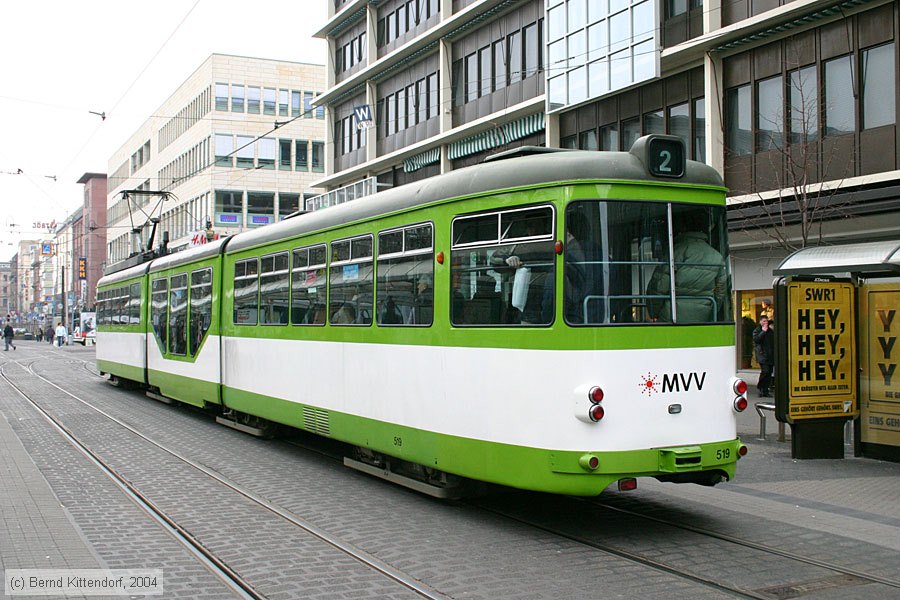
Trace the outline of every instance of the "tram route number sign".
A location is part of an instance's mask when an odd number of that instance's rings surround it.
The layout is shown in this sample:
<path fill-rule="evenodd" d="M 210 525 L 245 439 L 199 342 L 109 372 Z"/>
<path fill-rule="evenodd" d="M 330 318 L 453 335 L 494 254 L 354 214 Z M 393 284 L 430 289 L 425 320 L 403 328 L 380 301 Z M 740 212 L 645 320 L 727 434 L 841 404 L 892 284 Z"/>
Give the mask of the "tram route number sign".
<path fill-rule="evenodd" d="M 829 418 L 854 418 L 857 413 L 857 385 L 855 315 L 855 288 L 850 282 L 827 281 L 794 281 L 787 283 L 787 309 L 778 311 L 787 317 L 787 361 L 780 363 L 786 367 L 787 383 L 787 422 L 802 420 Z M 783 375 L 776 370 L 776 378 Z"/>

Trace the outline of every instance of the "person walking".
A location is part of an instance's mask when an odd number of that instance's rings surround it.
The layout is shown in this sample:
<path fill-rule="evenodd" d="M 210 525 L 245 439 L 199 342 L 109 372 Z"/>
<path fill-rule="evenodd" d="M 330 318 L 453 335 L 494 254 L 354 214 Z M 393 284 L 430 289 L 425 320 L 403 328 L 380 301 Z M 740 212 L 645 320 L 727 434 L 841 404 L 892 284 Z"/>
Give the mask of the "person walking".
<path fill-rule="evenodd" d="M 7 321 L 5 326 L 3 330 L 3 336 L 5 344 L 4 351 L 8 351 L 10 346 L 12 346 L 13 350 L 16 350 L 16 346 L 13 342 L 14 335 L 14 331 L 11 325 L 10 321 Z"/>
<path fill-rule="evenodd" d="M 67 328 L 60 321 L 56 328 L 55 333 L 57 340 L 58 346 L 61 347 L 64 345 L 67 340 L 68 334 Z"/>
<path fill-rule="evenodd" d="M 760 397 L 772 397 L 770 388 L 772 384 L 775 354 L 775 334 L 767 316 L 763 314 L 759 320 L 759 324 L 754 330 L 752 335 L 756 353 L 757 361 L 760 365 L 760 375 L 757 386 Z"/>

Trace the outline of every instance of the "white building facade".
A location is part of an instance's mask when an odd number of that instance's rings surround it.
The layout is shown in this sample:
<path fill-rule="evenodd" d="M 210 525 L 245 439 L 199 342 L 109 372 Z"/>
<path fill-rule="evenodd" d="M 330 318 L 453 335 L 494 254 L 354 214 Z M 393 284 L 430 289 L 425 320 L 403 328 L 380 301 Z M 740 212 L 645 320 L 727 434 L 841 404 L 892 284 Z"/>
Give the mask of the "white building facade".
<path fill-rule="evenodd" d="M 209 227 L 222 236 L 275 222 L 302 208 L 302 199 L 317 194 L 309 185 L 324 172 L 325 110 L 313 108 L 311 100 L 326 84 L 322 65 L 212 54 L 110 158 L 108 185 L 108 265 L 147 249 L 153 219 L 160 219 L 152 246 L 167 236 L 169 251 L 185 247 Z"/>

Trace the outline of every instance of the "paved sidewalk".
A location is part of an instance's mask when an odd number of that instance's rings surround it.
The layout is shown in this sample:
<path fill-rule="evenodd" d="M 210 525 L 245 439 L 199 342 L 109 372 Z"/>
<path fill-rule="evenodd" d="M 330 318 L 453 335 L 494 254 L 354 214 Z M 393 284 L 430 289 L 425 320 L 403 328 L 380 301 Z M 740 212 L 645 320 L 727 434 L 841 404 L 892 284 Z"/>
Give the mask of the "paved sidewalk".
<path fill-rule="evenodd" d="M 6 569 L 98 569 L 106 567 L 85 540 L 80 529 L 76 526 L 10 426 L 5 416 L 0 412 L 0 513 L 0 571 L 5 575 Z M 0 394 L 14 394 L 9 387 L 0 383 Z"/>

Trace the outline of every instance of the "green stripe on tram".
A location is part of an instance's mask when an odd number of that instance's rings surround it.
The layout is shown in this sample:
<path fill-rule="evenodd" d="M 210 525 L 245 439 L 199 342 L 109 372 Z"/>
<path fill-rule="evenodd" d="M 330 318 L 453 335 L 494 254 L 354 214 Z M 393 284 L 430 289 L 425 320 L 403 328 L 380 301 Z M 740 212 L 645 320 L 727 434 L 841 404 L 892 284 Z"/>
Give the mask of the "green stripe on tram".
<path fill-rule="evenodd" d="M 446 472 L 505 485 L 554 493 L 594 496 L 618 479 L 710 470 L 721 470 L 732 480 L 735 474 L 735 462 L 740 441 L 736 439 L 692 446 L 690 450 L 701 459 L 684 471 L 680 471 L 666 458 L 670 451 L 662 447 L 629 451 L 595 451 L 600 458 L 600 466 L 592 472 L 581 465 L 580 459 L 594 452 L 591 448 L 577 451 L 548 450 L 467 438 L 433 432 L 322 409 L 227 387 L 224 391 L 225 405 L 232 409 L 256 415 L 277 422 Z"/>

